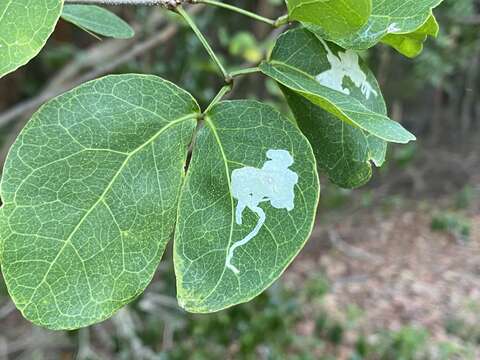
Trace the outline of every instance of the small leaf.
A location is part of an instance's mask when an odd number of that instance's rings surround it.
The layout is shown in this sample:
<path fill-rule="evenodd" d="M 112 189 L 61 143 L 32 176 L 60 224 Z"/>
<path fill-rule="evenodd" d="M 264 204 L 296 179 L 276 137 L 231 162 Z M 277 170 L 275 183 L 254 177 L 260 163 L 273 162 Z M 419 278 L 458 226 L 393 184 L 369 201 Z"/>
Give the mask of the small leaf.
<path fill-rule="evenodd" d="M 419 55 L 423 49 L 423 45 L 429 36 L 438 37 L 439 27 L 438 23 L 433 15 L 431 15 L 425 24 L 420 28 L 414 32 L 405 34 L 390 34 L 382 38 L 382 42 L 389 45 L 402 54 L 410 58 L 413 58 Z"/>
<path fill-rule="evenodd" d="M 391 120 L 385 114 L 385 105 L 376 81 L 354 51 L 341 49 L 328 44 L 311 33 L 304 29 L 296 29 L 287 32 L 278 39 L 269 61 L 261 64 L 260 68 L 263 73 L 272 78 L 284 86 L 296 92 L 348 124 L 359 128 L 376 137 L 389 142 L 406 143 L 416 138 L 398 123 Z"/>
<path fill-rule="evenodd" d="M 301 130 L 310 141 L 319 166 L 328 176 L 332 182 L 343 188 L 355 188 L 366 184 L 372 176 L 372 162 L 377 166 L 381 166 L 385 160 L 387 146 L 386 142 L 367 133 L 363 130 L 340 121 L 332 115 L 310 102 L 305 98 L 282 86 L 284 94 Z"/>
<path fill-rule="evenodd" d="M 141 294 L 152 278 L 174 227 L 178 197 L 183 178 L 187 150 L 194 130 L 199 107 L 189 94 L 172 84 L 155 76 L 122 75 L 107 77 L 87 83 L 49 102 L 34 115 L 11 149 L 6 162 L 1 185 L 1 193 L 4 204 L 0 216 L 0 233 L 3 237 L 2 271 L 12 299 L 26 318 L 38 325 L 53 329 L 74 329 L 102 321 Z"/>
<path fill-rule="evenodd" d="M 198 133 L 192 159 L 180 200 L 174 248 L 174 258 L 177 281 L 177 295 L 180 305 L 190 312 L 214 312 L 252 299 L 272 284 L 292 261 L 304 245 L 312 230 L 319 196 L 319 186 L 315 160 L 309 143 L 295 126 L 270 106 L 253 101 L 230 101 L 217 104 L 207 115 L 205 125 Z"/>
<path fill-rule="evenodd" d="M 341 37 L 354 32 L 363 26 L 368 20 L 372 10 L 372 0 L 287 0 L 288 11 L 290 19 L 314 24 L 319 26 L 327 33 L 335 37 Z"/>
<path fill-rule="evenodd" d="M 62 10 L 63 0 L 2 0 L 0 3 L 0 78 L 9 73 L 24 65 L 39 53 L 52 33 L 59 18 Z"/>
<path fill-rule="evenodd" d="M 65 5 L 62 15 L 63 19 L 80 27 L 80 28 L 88 30 L 100 35 L 120 39 L 127 39 L 134 36 L 134 31 L 130 26 L 130 25 L 113 13 L 101 7 L 92 5 Z"/>
<path fill-rule="evenodd" d="M 363 50 L 370 48 L 379 42 L 385 37 L 392 34 L 406 34 L 413 33 L 423 26 L 429 19 L 432 15 L 432 10 L 440 4 L 443 0 L 373 0 L 373 6 L 372 13 L 367 23 L 361 28 L 353 34 L 346 36 L 333 36 L 318 26 L 306 24 L 306 27 L 311 31 L 328 40 L 333 42 L 346 49 Z"/>

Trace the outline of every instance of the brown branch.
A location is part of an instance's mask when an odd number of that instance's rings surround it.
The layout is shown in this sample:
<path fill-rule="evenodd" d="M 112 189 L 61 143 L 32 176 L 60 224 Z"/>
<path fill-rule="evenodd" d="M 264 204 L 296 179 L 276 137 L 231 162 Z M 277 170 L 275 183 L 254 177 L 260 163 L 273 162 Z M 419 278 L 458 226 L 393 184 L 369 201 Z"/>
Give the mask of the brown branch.
<path fill-rule="evenodd" d="M 157 5 L 169 8 L 173 8 L 177 6 L 183 2 L 182 0 L 65 0 L 65 4 L 74 4 L 97 5 L 119 5 L 142 6 L 152 6 Z"/>
<path fill-rule="evenodd" d="M 377 255 L 372 254 L 365 250 L 354 246 L 344 241 L 340 236 L 333 228 L 328 231 L 328 236 L 331 243 L 336 249 L 348 256 L 359 260 L 368 261 L 372 263 L 381 263 L 382 261 L 381 257 Z"/>

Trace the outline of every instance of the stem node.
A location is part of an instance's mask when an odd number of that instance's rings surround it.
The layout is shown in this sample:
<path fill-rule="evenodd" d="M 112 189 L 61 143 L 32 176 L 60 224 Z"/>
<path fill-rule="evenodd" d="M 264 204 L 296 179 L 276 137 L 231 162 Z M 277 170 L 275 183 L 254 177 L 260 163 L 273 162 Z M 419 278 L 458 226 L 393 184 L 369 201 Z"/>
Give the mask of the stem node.
<path fill-rule="evenodd" d="M 233 88 L 234 82 L 234 77 L 230 74 L 228 74 L 225 78 L 225 84 L 229 86 L 231 88 Z"/>

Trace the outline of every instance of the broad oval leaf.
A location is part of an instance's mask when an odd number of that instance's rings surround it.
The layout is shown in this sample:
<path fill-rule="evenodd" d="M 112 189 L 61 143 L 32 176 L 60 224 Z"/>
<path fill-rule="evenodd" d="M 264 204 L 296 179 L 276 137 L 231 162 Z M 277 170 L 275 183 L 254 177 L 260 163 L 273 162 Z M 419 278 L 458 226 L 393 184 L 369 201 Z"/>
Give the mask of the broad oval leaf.
<path fill-rule="evenodd" d="M 352 33 L 361 28 L 368 20 L 372 10 L 372 0 L 287 0 L 288 11 L 290 19 L 314 24 L 320 26 L 322 30 L 334 37 L 341 37 Z"/>
<path fill-rule="evenodd" d="M 174 248 L 174 258 L 177 281 L 177 295 L 180 305 L 188 311 L 204 313 L 217 311 L 233 305 L 251 300 L 277 279 L 302 248 L 311 233 L 319 196 L 319 185 L 314 156 L 310 145 L 295 125 L 269 106 L 253 101 L 231 101 L 218 103 L 207 115 L 205 125 L 198 133 L 192 159 L 180 200 Z"/>
<path fill-rule="evenodd" d="M 305 29 L 296 29 L 287 32 L 278 39 L 269 61 L 261 64 L 260 68 L 262 72 L 286 87 L 301 95 L 348 124 L 357 127 L 378 138 L 388 142 L 405 143 L 416 139 L 413 135 L 396 122 L 387 117 L 384 102 L 376 81 L 355 52 L 351 50 L 344 50 L 327 43 Z"/>
<path fill-rule="evenodd" d="M 152 277 L 174 228 L 178 196 L 184 175 L 184 166 L 199 110 L 197 103 L 188 93 L 169 82 L 154 76 L 123 75 L 107 77 L 87 83 L 49 102 L 34 115 L 10 150 L 4 170 L 1 186 L 3 205 L 0 223 L 3 236 L 2 271 L 12 299 L 25 317 L 36 324 L 53 329 L 74 329 L 102 321 L 143 292 Z"/>
<path fill-rule="evenodd" d="M 63 0 L 2 0 L 0 3 L 0 78 L 9 73 L 24 65 L 35 56 L 36 56 L 43 47 L 53 31 L 62 11 Z"/>
<path fill-rule="evenodd" d="M 113 13 L 101 7 L 93 5 L 65 5 L 62 15 L 63 19 L 78 26 L 79 27 L 88 31 L 91 31 L 97 34 L 118 39 L 127 39 L 133 37 L 135 33 L 129 24 Z"/>
<path fill-rule="evenodd" d="M 415 32 L 427 23 L 432 15 L 432 10 L 439 5 L 444 0 L 372 0 L 373 6 L 371 15 L 367 23 L 354 33 L 346 36 L 336 36 L 324 31 L 321 27 L 309 24 L 306 24 L 309 30 L 328 40 L 334 42 L 345 49 L 363 50 L 367 49 L 377 44 L 385 37 L 389 35 L 408 34 Z"/>

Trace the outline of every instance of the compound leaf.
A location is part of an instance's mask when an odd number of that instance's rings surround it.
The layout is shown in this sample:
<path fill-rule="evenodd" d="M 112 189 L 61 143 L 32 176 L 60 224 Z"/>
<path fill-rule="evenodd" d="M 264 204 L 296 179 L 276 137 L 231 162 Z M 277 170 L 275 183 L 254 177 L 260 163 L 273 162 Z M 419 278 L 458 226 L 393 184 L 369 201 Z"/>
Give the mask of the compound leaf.
<path fill-rule="evenodd" d="M 214 312 L 236 304 L 251 300 L 277 279 L 301 249 L 311 233 L 319 195 L 319 185 L 314 156 L 310 145 L 295 125 L 269 106 L 253 101 L 232 101 L 218 103 L 207 115 L 205 125 L 198 133 L 192 159 L 180 200 L 174 248 L 174 259 L 177 282 L 177 295 L 180 305 L 190 312 Z"/>
<path fill-rule="evenodd" d="M 74 24 L 83 29 L 108 37 L 120 39 L 127 39 L 134 36 L 134 31 L 129 24 L 113 13 L 101 7 L 92 5 L 65 5 L 62 15 L 62 18 L 67 21 Z"/>
<path fill-rule="evenodd" d="M 36 324 L 53 329 L 74 329 L 102 321 L 143 292 L 153 275 L 174 228 L 179 193 L 184 176 L 184 166 L 199 110 L 197 103 L 189 94 L 172 84 L 155 76 L 122 75 L 107 77 L 87 83 L 49 102 L 34 115 L 11 149 L 6 162 L 1 185 L 3 205 L 0 222 L 2 239 L 2 271 L 12 299 L 25 317 Z"/>
<path fill-rule="evenodd" d="M 287 0 L 288 11 L 290 19 L 314 24 L 320 26 L 322 30 L 334 37 L 341 37 L 354 32 L 362 27 L 368 20 L 372 10 L 372 0 Z"/>
<path fill-rule="evenodd" d="M 0 3 L 0 78 L 25 64 L 39 53 L 52 33 L 59 18 L 62 10 L 63 0 L 2 0 Z"/>
<path fill-rule="evenodd" d="M 311 102 L 322 108 L 349 125 L 357 127 L 374 136 L 387 142 L 406 143 L 416 139 L 413 135 L 396 122 L 387 117 L 384 102 L 376 81 L 355 52 L 351 50 L 343 50 L 327 43 L 305 29 L 296 29 L 287 32 L 278 39 L 269 61 L 262 63 L 260 67 L 261 71 L 281 84 L 306 98 Z"/>
<path fill-rule="evenodd" d="M 369 21 L 354 33 L 346 36 L 337 36 L 330 34 L 319 26 L 312 24 L 306 24 L 309 30 L 330 41 L 334 42 L 345 49 L 364 50 L 369 48 L 380 42 L 384 38 L 389 35 L 405 35 L 415 32 L 427 23 L 432 15 L 432 10 L 440 4 L 443 0 L 373 0 L 373 6 L 371 15 L 368 20 Z M 413 50 L 408 50 L 409 55 Z"/>

